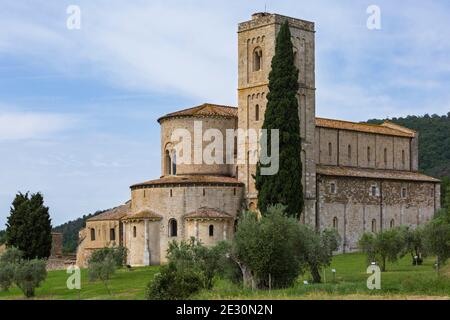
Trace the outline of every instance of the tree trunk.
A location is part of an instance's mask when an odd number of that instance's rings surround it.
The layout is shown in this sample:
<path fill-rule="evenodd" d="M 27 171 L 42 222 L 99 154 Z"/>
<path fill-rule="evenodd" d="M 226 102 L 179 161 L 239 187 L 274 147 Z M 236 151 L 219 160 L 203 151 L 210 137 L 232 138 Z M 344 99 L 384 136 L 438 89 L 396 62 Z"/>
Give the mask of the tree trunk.
<path fill-rule="evenodd" d="M 321 278 L 319 270 L 320 269 L 316 266 L 311 266 L 311 272 L 313 279 L 313 283 L 321 283 Z"/>
<path fill-rule="evenodd" d="M 241 270 L 243 277 L 243 282 L 244 288 L 250 288 L 254 289 L 256 288 L 256 284 L 254 280 L 254 278 L 251 271 L 248 267 L 241 263 L 238 263 L 239 266 Z"/>

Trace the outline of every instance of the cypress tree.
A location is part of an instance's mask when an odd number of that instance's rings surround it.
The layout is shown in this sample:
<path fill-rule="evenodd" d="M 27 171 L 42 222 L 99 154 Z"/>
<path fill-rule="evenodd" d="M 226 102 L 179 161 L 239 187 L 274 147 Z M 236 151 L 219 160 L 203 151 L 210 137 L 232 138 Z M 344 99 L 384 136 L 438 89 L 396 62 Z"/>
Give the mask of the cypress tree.
<path fill-rule="evenodd" d="M 293 47 L 288 22 L 286 21 L 281 27 L 276 40 L 275 54 L 272 60 L 272 69 L 269 75 L 269 93 L 267 97 L 268 101 L 264 120 L 263 129 L 267 129 L 268 140 L 267 147 L 270 155 L 271 138 L 270 129 L 279 129 L 279 172 L 271 176 L 261 175 L 261 168 L 267 166 L 258 162 L 255 177 L 256 187 L 258 191 L 258 205 L 263 215 L 269 206 L 279 204 L 286 206 L 286 213 L 290 216 L 299 218 L 304 206 L 302 179 L 300 124 L 298 108 L 297 92 L 299 88 L 298 79 L 298 70 L 294 63 Z"/>
<path fill-rule="evenodd" d="M 7 220 L 6 239 L 6 246 L 15 247 L 24 252 L 24 257 L 28 259 L 41 258 L 47 258 L 50 256 L 52 243 L 51 226 L 51 220 L 49 214 L 49 208 L 44 206 L 44 199 L 40 193 L 32 194 L 33 195 L 18 193 L 12 204 L 10 215 Z"/>

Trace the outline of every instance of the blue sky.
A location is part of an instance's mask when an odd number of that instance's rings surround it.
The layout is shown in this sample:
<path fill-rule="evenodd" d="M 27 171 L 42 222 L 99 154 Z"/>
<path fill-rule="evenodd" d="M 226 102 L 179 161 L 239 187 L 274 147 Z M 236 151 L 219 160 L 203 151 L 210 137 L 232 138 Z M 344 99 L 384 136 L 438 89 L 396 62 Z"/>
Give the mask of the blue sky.
<path fill-rule="evenodd" d="M 226 0 L 141 1 L 91 0 L 81 1 L 44 0 L 1 0 L 0 5 L 0 230 L 6 221 L 16 191 L 42 191 L 50 208 L 54 225 L 102 209 L 113 207 L 130 199 L 129 185 L 160 176 L 158 117 L 171 111 L 207 102 L 235 105 L 237 81 L 237 24 L 250 18 L 251 13 L 265 10 L 301 18 L 316 22 L 317 116 L 360 121 L 376 117 L 380 118 L 430 113 L 445 114 L 450 111 L 450 3 L 446 1 L 382 1 Z M 81 30 L 66 29 L 67 5 L 79 5 L 81 9 Z M 381 8 L 382 30 L 367 30 L 367 7 L 374 4 Z"/>

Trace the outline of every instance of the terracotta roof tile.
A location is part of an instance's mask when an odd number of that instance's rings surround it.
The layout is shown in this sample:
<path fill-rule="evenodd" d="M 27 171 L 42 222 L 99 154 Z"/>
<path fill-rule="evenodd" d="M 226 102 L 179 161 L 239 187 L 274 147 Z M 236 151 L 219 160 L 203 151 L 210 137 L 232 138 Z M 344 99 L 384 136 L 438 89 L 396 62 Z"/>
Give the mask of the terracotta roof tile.
<path fill-rule="evenodd" d="M 184 218 L 189 220 L 190 219 L 232 219 L 233 217 L 225 212 L 221 211 L 221 210 L 203 207 L 191 213 L 185 215 Z"/>
<path fill-rule="evenodd" d="M 123 220 L 140 220 L 144 219 L 157 220 L 161 220 L 162 218 L 162 216 L 150 210 L 144 210 L 137 213 L 129 215 L 123 218 Z"/>
<path fill-rule="evenodd" d="M 326 166 L 317 166 L 317 173 L 318 175 L 346 177 L 363 178 L 379 179 L 394 180 L 415 181 L 426 182 L 432 182 L 436 183 L 440 182 L 439 180 L 425 175 L 417 172 L 405 171 L 384 170 L 370 169 L 366 169 L 346 167 Z"/>
<path fill-rule="evenodd" d="M 98 215 L 87 220 L 88 221 L 103 221 L 114 220 L 118 220 L 125 216 L 130 212 L 131 208 L 131 202 L 128 202 L 125 204 L 117 207 L 102 213 Z"/>
<path fill-rule="evenodd" d="M 158 119 L 158 123 L 165 119 L 173 117 L 219 117 L 232 118 L 236 118 L 238 113 L 238 109 L 234 107 L 205 103 L 205 104 L 191 108 L 183 110 L 168 114 Z"/>
<path fill-rule="evenodd" d="M 316 118 L 316 126 L 326 128 L 338 129 L 354 131 L 370 133 L 386 135 L 395 136 L 412 138 L 415 137 L 416 132 L 407 128 L 394 124 L 390 122 L 386 122 L 380 125 L 371 124 L 346 121 L 330 119 L 320 118 Z"/>
<path fill-rule="evenodd" d="M 239 186 L 243 184 L 237 179 L 232 177 L 222 176 L 195 175 L 194 175 L 182 175 L 178 176 L 167 176 L 162 178 L 141 183 L 131 186 L 132 189 L 137 188 L 141 188 L 147 186 L 163 185 L 167 185 L 188 184 L 221 184 Z"/>

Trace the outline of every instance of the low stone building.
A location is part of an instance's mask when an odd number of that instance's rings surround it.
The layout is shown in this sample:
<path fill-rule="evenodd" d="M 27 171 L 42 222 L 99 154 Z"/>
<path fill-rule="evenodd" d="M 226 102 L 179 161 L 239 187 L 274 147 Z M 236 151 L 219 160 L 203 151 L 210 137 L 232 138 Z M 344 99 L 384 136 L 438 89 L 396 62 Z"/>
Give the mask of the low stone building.
<path fill-rule="evenodd" d="M 311 22 L 268 13 L 257 13 L 249 20 L 238 25 L 238 108 L 207 104 L 169 114 L 158 120 L 161 126 L 161 167 L 162 175 L 159 179 L 131 185 L 131 200 L 125 204 L 88 220 L 86 228 L 81 231 L 77 259 L 78 265 L 83 266 L 95 249 L 121 245 L 128 249 L 128 264 L 138 266 L 165 263 L 167 247 L 172 240 L 187 240 L 193 236 L 207 245 L 232 238 L 235 224 L 241 212 L 248 209 L 257 211 L 257 191 L 252 177 L 256 172 L 256 165 L 249 160 L 260 144 L 246 136 L 232 141 L 234 152 L 230 154 L 228 142 L 213 150 L 215 162 L 197 161 L 196 156 L 210 150 L 211 136 L 196 138 L 199 128 L 227 137 L 229 130 L 258 130 L 262 127 L 267 100 L 270 63 L 275 51 L 276 34 L 286 19 L 290 25 L 296 65 L 299 70 L 299 111 L 302 152 L 299 156 L 303 164 L 302 180 L 306 207 L 300 221 L 318 229 L 335 228 L 344 240 L 339 251 L 346 252 L 357 250 L 357 241 L 363 232 L 375 232 L 401 225 L 417 226 L 430 220 L 440 207 L 440 189 L 439 180 L 418 173 L 418 133 L 386 121 L 380 125 L 373 125 L 321 118 L 317 118 L 315 112 L 315 25 Z M 189 143 L 192 154 L 183 154 L 184 162 L 176 159 L 182 155 L 175 149 L 178 142 L 173 135 L 178 129 L 194 137 Z"/>

